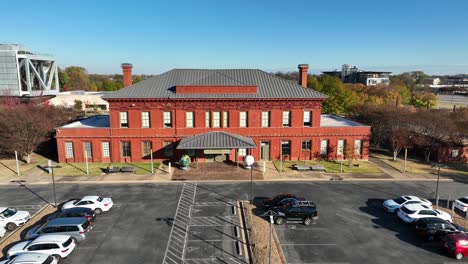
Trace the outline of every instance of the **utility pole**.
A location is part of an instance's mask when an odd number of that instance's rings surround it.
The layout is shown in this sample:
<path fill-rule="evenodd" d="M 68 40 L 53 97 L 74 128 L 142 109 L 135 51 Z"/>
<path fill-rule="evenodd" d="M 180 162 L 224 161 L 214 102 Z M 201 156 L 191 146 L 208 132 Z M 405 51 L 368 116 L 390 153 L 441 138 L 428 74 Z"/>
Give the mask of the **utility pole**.
<path fill-rule="evenodd" d="M 153 159 L 153 150 L 151 147 L 151 155 L 150 153 L 151 161 L 151 174 L 154 174 L 154 170 Z"/>

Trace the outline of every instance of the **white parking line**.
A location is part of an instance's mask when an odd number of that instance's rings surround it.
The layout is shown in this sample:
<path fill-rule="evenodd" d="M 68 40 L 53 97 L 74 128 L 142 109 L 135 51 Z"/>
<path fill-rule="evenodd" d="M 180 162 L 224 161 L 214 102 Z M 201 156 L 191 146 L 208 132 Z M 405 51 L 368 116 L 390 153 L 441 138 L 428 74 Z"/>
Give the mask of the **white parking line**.
<path fill-rule="evenodd" d="M 206 239 L 196 239 L 194 240 L 187 240 L 187 242 L 218 242 L 233 241 L 237 241 L 239 240 L 231 239 L 214 239 L 210 240 Z"/>
<path fill-rule="evenodd" d="M 296 263 L 287 263 L 290 264 L 348 264 L 351 262 L 312 262 L 302 263 L 298 262 Z"/>
<path fill-rule="evenodd" d="M 281 246 L 337 246 L 337 244 L 329 244 L 319 243 L 303 244 L 297 244 L 293 243 L 295 244 L 281 244 Z"/>
<path fill-rule="evenodd" d="M 172 225 L 171 231 L 164 256 L 162 264 L 184 264 L 185 249 L 187 241 L 188 232 L 189 228 L 192 204 L 194 203 L 195 198 L 196 194 L 197 184 L 189 184 L 185 183 L 181 193 Z"/>

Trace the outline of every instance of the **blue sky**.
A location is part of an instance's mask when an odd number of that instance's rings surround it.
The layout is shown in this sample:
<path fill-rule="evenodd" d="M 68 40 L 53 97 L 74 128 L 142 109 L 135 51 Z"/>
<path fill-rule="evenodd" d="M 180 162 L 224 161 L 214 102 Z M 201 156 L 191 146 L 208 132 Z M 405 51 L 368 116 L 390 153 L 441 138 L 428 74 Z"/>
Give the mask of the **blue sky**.
<path fill-rule="evenodd" d="M 339 68 L 345 63 L 356 65 L 367 69 L 395 71 L 422 70 L 434 74 L 468 73 L 468 0 L 437 1 L 433 0 L 405 0 L 377 1 L 373 0 L 335 1 L 298 0 L 294 1 L 246 0 L 141 1 L 137 0 L 117 1 L 59 1 L 23 0 L 20 8 L 15 1 L 3 2 L 1 8 L 0 43 L 20 43 L 37 52 L 52 53 L 62 67 L 73 65 L 83 66 L 91 73 L 120 73 L 120 62 L 133 62 L 135 73 L 156 74 L 174 68 L 257 68 L 269 71 L 295 71 L 299 63 L 309 63 L 312 73 Z"/>

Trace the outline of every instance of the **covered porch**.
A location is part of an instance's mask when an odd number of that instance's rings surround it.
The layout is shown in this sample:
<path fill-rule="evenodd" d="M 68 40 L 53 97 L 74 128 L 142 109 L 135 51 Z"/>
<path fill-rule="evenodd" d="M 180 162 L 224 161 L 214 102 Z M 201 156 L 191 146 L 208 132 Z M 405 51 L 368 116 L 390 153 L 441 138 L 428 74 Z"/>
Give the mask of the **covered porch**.
<path fill-rule="evenodd" d="M 247 170 L 243 169 L 243 164 L 239 157 L 239 149 L 245 150 L 246 154 L 251 153 L 251 149 L 256 148 L 256 145 L 251 138 L 236 134 L 224 132 L 216 131 L 192 136 L 181 140 L 177 147 L 178 150 L 186 150 L 189 155 L 192 159 L 190 166 L 190 170 L 183 170 L 176 168 L 173 175 L 173 180 L 198 180 L 221 179 L 229 180 L 234 179 L 241 180 L 246 179 L 250 179 L 250 174 Z M 253 170 L 253 177 L 256 179 L 263 179 L 262 172 Z M 199 162 L 200 157 L 209 162 Z"/>

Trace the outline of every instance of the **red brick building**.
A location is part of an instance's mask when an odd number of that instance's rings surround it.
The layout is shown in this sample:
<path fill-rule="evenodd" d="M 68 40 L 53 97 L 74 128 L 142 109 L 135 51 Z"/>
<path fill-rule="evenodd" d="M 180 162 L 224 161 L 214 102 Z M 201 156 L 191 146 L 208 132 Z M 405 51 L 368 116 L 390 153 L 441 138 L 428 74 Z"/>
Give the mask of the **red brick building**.
<path fill-rule="evenodd" d="M 138 162 L 148 160 L 152 153 L 156 160 L 177 159 L 185 153 L 201 161 L 224 160 L 237 161 L 250 152 L 256 160 L 276 160 L 282 157 L 289 160 L 305 160 L 314 159 L 320 156 L 330 159 L 342 159 L 344 149 L 352 149 L 358 158 L 367 159 L 370 134 L 370 127 L 337 116 L 321 114 L 321 104 L 328 97 L 307 87 L 307 65 L 299 65 L 300 75 L 298 84 L 278 77 L 260 70 L 246 69 L 213 70 L 195 69 L 175 69 L 153 77 L 115 92 L 103 98 L 109 102 L 110 114 L 88 118 L 56 129 L 56 134 L 59 162 L 84 162 L 86 156 L 90 162 Z M 124 83 L 131 83 L 131 65 L 124 64 Z"/>

